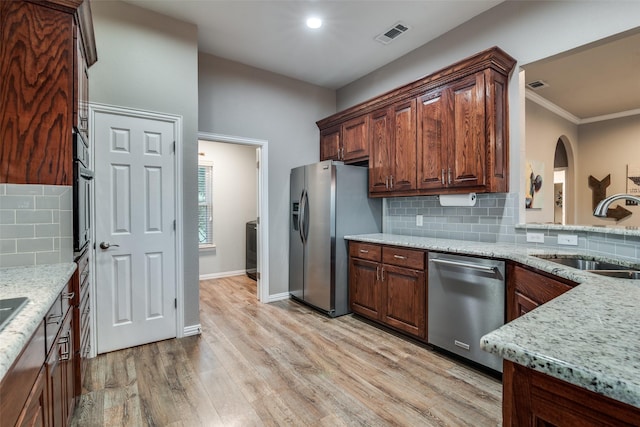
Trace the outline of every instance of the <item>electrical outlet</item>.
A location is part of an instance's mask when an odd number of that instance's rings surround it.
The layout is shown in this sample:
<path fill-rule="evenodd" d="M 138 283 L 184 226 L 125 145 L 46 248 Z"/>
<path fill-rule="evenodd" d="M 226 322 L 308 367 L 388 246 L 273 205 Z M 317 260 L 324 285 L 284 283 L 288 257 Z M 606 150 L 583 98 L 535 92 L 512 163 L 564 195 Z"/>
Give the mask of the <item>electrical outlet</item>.
<path fill-rule="evenodd" d="M 544 233 L 533 233 L 527 232 L 526 235 L 526 240 L 527 242 L 540 243 L 544 243 Z"/>
<path fill-rule="evenodd" d="M 423 226 L 423 215 L 418 214 L 417 216 L 416 214 L 416 226 Z"/>
<path fill-rule="evenodd" d="M 560 245 L 568 245 L 577 246 L 578 244 L 578 239 L 577 235 L 558 234 L 557 239 L 557 243 Z"/>

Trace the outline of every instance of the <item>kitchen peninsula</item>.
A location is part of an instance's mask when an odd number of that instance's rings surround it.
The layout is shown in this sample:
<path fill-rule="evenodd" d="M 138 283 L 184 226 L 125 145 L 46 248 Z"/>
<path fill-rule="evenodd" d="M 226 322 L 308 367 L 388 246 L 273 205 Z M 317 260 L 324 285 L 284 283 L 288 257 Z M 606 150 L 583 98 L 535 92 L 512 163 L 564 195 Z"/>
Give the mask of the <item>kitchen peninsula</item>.
<path fill-rule="evenodd" d="M 505 392 L 503 405 L 504 425 L 522 425 L 512 416 L 511 377 L 513 367 L 533 370 L 558 380 L 563 385 L 571 385 L 589 394 L 599 404 L 614 406 L 616 417 L 629 412 L 637 418 L 640 414 L 640 366 L 637 362 L 637 352 L 640 347 L 640 338 L 637 333 L 640 317 L 637 303 L 640 299 L 640 283 L 633 280 L 608 278 L 561 265 L 536 256 L 580 254 L 588 256 L 588 252 L 547 247 L 528 247 L 511 244 L 487 243 L 386 234 L 345 236 L 345 239 L 353 241 L 499 259 L 518 264 L 577 283 L 574 288 L 531 312 L 484 336 L 481 341 L 482 348 L 505 359 Z M 624 423 L 624 418 L 618 418 L 618 423 Z M 585 415 L 579 414 L 580 419 L 585 419 Z"/>

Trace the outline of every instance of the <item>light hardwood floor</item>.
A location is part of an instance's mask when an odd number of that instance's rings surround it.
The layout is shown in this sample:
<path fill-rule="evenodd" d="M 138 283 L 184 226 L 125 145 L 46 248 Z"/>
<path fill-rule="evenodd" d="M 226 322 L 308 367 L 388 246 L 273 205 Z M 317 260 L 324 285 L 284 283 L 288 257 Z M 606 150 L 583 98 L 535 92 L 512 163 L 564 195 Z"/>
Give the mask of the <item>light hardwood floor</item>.
<path fill-rule="evenodd" d="M 382 330 L 350 315 L 331 319 L 293 301 L 261 304 L 256 301 L 256 283 L 244 276 L 228 278 L 204 281 L 200 283 L 202 336 L 164 341 L 102 355 L 90 361 L 83 394 L 73 419 L 73 426 L 251 426 L 255 425 L 290 426 L 493 426 L 501 424 L 501 385 L 499 381 L 420 345 Z"/>

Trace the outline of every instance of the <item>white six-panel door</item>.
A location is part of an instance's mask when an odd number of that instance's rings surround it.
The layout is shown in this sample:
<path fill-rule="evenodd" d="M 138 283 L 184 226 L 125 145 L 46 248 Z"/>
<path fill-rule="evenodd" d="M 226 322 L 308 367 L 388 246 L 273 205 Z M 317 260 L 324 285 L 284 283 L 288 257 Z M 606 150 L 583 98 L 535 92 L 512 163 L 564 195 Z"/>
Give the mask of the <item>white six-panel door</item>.
<path fill-rule="evenodd" d="M 169 338 L 176 337 L 176 312 L 175 209 L 174 122 L 107 112 L 96 112 L 94 122 L 95 177 L 96 299 L 97 352 L 102 353 Z"/>

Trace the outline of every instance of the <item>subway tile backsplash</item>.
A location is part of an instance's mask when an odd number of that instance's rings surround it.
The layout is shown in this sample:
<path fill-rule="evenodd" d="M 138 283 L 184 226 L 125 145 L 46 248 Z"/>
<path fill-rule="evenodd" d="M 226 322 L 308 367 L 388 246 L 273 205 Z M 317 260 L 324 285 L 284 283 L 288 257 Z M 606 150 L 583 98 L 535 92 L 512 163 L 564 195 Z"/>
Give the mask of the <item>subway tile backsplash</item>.
<path fill-rule="evenodd" d="M 470 207 L 441 207 L 437 196 L 403 197 L 386 199 L 386 206 L 384 216 L 384 232 L 404 235 L 465 240 L 485 242 L 508 242 L 515 243 L 516 239 L 514 228 L 516 221 L 516 209 L 517 194 L 495 193 L 493 194 L 477 194 L 476 206 Z M 416 215 L 423 215 L 423 226 L 416 226 Z"/>
<path fill-rule="evenodd" d="M 601 232 L 572 230 L 531 230 L 537 232 L 543 232 L 545 239 L 544 243 L 531 243 L 526 241 L 526 227 L 518 225 L 518 202 L 519 198 L 517 193 L 495 193 L 491 194 L 477 194 L 477 204 L 472 207 L 441 207 L 437 196 L 428 196 L 385 199 L 385 205 L 383 221 L 383 231 L 387 233 L 437 238 L 453 239 L 494 243 L 511 243 L 522 246 L 556 248 L 569 251 L 573 248 L 592 254 L 638 263 L 640 259 L 640 236 L 611 234 Z M 557 243 L 559 234 L 567 234 L 578 235 L 578 246 L 564 246 Z M 416 215 L 423 215 L 423 226 L 416 226 Z"/>
<path fill-rule="evenodd" d="M 71 262 L 73 258 L 72 186 L 65 186 L 0 184 L 0 267 L 7 267 L 48 264 L 63 262 Z"/>

